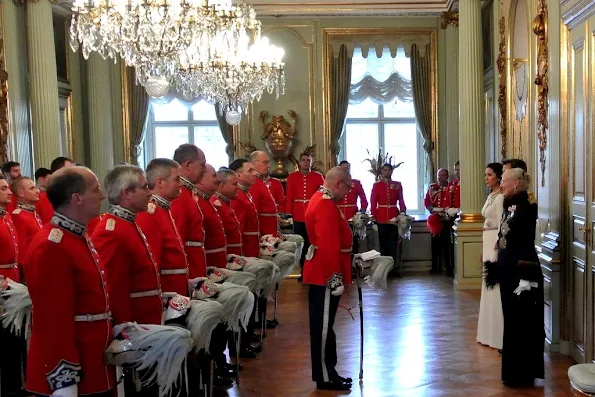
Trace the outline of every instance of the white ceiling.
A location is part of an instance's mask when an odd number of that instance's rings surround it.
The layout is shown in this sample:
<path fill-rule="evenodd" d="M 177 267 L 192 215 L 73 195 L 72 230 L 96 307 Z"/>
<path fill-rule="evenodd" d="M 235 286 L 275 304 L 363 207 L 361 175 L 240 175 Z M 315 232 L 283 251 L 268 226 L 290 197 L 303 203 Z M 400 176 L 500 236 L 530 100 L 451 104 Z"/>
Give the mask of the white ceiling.
<path fill-rule="evenodd" d="M 445 11 L 449 11 L 453 4 L 454 0 L 362 0 L 358 1 L 348 0 L 250 0 L 246 1 L 253 6 L 258 15 L 281 16 L 324 16 L 347 15 L 395 15 L 412 16 L 437 15 Z"/>

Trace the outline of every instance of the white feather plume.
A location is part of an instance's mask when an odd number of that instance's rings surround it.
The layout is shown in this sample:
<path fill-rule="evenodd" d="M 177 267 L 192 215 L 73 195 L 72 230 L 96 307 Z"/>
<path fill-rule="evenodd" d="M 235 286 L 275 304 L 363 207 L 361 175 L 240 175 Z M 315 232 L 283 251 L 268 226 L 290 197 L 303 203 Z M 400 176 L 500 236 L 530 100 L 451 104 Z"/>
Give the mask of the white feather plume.
<path fill-rule="evenodd" d="M 27 286 L 16 282 L 9 278 L 7 280 L 9 288 L 0 293 L 0 306 L 2 306 L 2 326 L 19 337 L 23 329 L 29 329 L 29 325 L 31 321 L 32 303 Z"/>
<path fill-rule="evenodd" d="M 302 252 L 304 245 L 304 238 L 301 236 L 297 234 L 285 234 L 285 237 L 288 242 L 292 242 L 296 243 L 295 257 L 299 260 L 300 257 L 301 259 Z"/>
<path fill-rule="evenodd" d="M 195 350 L 198 351 L 202 349 L 208 352 L 212 333 L 212 332 L 223 319 L 223 305 L 219 302 L 212 300 L 190 300 L 190 310 L 187 316 L 186 321 L 187 328 L 190 332 L 194 342 Z"/>
<path fill-rule="evenodd" d="M 178 326 L 146 325 L 133 324 L 126 329 L 129 350 L 137 351 L 137 354 L 126 356 L 130 358 L 127 364 L 131 365 L 140 371 L 147 369 L 147 376 L 141 379 L 142 385 L 147 387 L 157 383 L 159 390 L 159 397 L 166 397 L 171 396 L 175 386 L 184 386 L 187 390 L 187 374 L 182 375 L 182 369 L 186 370 L 186 357 L 192 348 L 193 342 L 190 331 Z"/>
<path fill-rule="evenodd" d="M 397 217 L 396 223 L 397 225 L 399 235 L 401 238 L 409 240 L 411 237 L 411 224 L 414 218 L 405 214 L 405 213 L 401 212 Z"/>
<path fill-rule="evenodd" d="M 297 260 L 294 254 L 284 251 L 276 251 L 270 259 L 274 264 L 278 266 L 279 270 L 279 274 L 276 278 L 275 283 L 279 282 L 288 276 L 292 273 Z"/>
<path fill-rule="evenodd" d="M 223 305 L 223 318 L 229 328 L 235 332 L 239 331 L 241 327 L 246 330 L 254 305 L 254 294 L 246 287 L 233 284 L 225 281 L 223 284 L 215 284 L 218 294 L 215 300 Z"/>
<path fill-rule="evenodd" d="M 271 261 L 262 259 L 249 257 L 250 258 L 245 258 L 247 261 L 246 265 L 244 265 L 244 271 L 252 273 L 256 276 L 257 285 L 257 289 L 258 293 L 268 285 L 274 282 L 275 276 L 275 264 Z"/>
<path fill-rule="evenodd" d="M 394 265 L 394 258 L 387 256 L 381 256 L 373 259 L 370 268 L 365 270 L 363 274 L 370 273 L 364 277 L 364 281 L 372 288 L 375 289 L 386 290 L 387 286 L 387 279 L 389 272 L 393 269 Z"/>
<path fill-rule="evenodd" d="M 256 293 L 258 292 L 258 284 L 255 274 L 245 271 L 237 271 L 225 269 L 225 273 L 227 274 L 227 278 L 224 280 L 233 284 L 242 286 L 246 286 L 251 292 Z"/>

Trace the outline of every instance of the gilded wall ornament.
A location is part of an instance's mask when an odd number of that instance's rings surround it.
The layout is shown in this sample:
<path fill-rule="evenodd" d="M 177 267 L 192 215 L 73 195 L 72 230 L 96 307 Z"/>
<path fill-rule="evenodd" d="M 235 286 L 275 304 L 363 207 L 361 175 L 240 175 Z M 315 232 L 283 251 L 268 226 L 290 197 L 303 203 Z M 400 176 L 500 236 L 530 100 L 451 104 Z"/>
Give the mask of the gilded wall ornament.
<path fill-rule="evenodd" d="M 507 66 L 506 49 L 505 26 L 505 18 L 501 16 L 499 23 L 499 51 L 497 61 L 497 65 L 499 81 L 498 98 L 498 104 L 500 117 L 499 119 L 501 142 L 501 152 L 502 158 L 506 158 L 507 148 L 507 91 L 506 78 Z"/>
<path fill-rule="evenodd" d="M 291 122 L 287 122 L 282 115 L 272 116 L 272 120 L 268 123 L 264 123 L 269 111 L 263 110 L 260 114 L 260 119 L 263 132 L 261 138 L 264 142 L 267 149 L 275 161 L 275 167 L 271 174 L 274 178 L 285 178 L 289 174 L 284 168 L 284 163 L 292 152 L 293 147 L 296 140 L 297 130 L 297 115 L 295 111 L 289 109 L 287 112 L 291 118 Z"/>
<path fill-rule="evenodd" d="M 541 182 L 541 186 L 545 187 L 545 179 L 546 157 L 545 151 L 547 147 L 548 113 L 548 48 L 547 25 L 548 12 L 547 7 L 546 0 L 538 0 L 538 7 L 539 12 L 533 21 L 532 28 L 537 37 L 537 67 L 536 76 L 534 81 L 537 86 L 537 135 L 539 147 L 539 157 L 542 175 Z"/>
<path fill-rule="evenodd" d="M 455 11 L 449 11 L 441 13 L 440 18 L 440 23 L 441 29 L 446 29 L 446 28 L 450 23 L 454 26 L 458 26 L 459 24 L 459 13 Z"/>
<path fill-rule="evenodd" d="M 7 86 L 8 76 L 5 65 L 4 40 L 0 38 L 0 163 L 8 162 L 8 144 L 9 124 L 8 101 L 8 90 Z"/>

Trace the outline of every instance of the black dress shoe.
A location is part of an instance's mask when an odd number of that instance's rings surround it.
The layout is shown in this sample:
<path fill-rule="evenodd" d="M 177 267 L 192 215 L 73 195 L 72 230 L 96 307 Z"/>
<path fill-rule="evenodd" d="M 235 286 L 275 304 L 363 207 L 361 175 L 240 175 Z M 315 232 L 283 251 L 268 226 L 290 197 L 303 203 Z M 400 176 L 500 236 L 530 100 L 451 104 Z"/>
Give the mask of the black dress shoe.
<path fill-rule="evenodd" d="M 352 378 L 348 377 L 344 377 L 338 376 L 338 379 L 341 381 L 345 383 L 352 384 Z"/>
<path fill-rule="evenodd" d="M 233 380 L 229 378 L 221 376 L 215 376 L 214 379 L 213 383 L 214 387 L 221 388 L 227 388 L 232 386 L 233 384 Z"/>
<path fill-rule="evenodd" d="M 351 389 L 351 384 L 342 381 L 337 379 L 338 380 L 332 380 L 328 382 L 317 382 L 317 389 L 324 390 L 337 390 L 342 391 Z"/>
<path fill-rule="evenodd" d="M 257 343 L 258 344 L 251 344 L 249 347 L 255 351 L 257 353 L 263 352 L 262 351 L 263 349 L 261 344 Z"/>
<path fill-rule="evenodd" d="M 236 370 L 238 367 L 237 365 L 225 363 L 223 367 L 224 369 L 228 370 L 232 371 L 230 370 L 236 371 Z M 243 368 L 243 367 L 240 363 L 239 365 L 239 370 L 241 371 Z"/>
<path fill-rule="evenodd" d="M 268 329 L 272 329 L 276 328 L 277 324 L 274 320 L 266 320 L 266 328 Z"/>
<path fill-rule="evenodd" d="M 240 358 L 256 358 L 257 353 L 251 348 L 250 347 L 246 347 L 242 349 L 241 350 L 239 357 L 240 355 Z"/>

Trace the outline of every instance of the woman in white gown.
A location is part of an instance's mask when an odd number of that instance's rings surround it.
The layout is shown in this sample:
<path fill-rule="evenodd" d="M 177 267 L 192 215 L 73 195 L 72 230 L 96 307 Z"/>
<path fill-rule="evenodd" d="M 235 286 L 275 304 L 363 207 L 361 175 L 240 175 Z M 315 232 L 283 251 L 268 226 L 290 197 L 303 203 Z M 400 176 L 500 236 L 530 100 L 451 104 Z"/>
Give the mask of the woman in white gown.
<path fill-rule="evenodd" d="M 495 247 L 498 238 L 499 226 L 503 211 L 503 196 L 500 187 L 500 183 L 503 170 L 503 166 L 499 163 L 491 163 L 486 167 L 485 174 L 485 183 L 492 190 L 483 206 L 482 213 L 484 219 L 482 261 L 487 261 L 496 262 L 497 258 L 497 251 Z M 482 284 L 477 336 L 477 341 L 481 344 L 489 346 L 496 349 L 501 349 L 503 341 L 503 317 L 500 290 L 498 285 L 492 288 L 487 288 L 484 280 Z"/>

